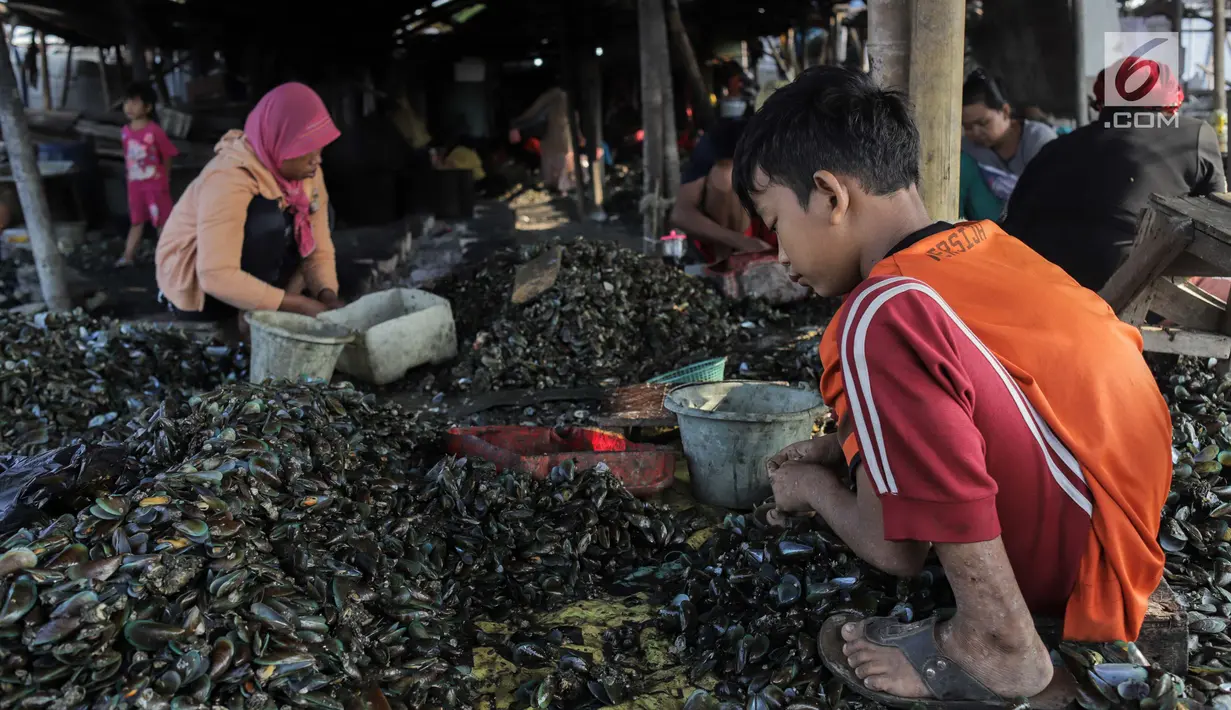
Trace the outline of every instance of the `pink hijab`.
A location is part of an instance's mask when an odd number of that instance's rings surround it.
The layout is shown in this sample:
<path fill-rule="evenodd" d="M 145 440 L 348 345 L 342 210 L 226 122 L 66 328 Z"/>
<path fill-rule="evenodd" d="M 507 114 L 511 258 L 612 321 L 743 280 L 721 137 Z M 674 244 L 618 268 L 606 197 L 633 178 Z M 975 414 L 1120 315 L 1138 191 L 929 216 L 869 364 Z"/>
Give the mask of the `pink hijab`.
<path fill-rule="evenodd" d="M 311 224 L 311 196 L 307 194 L 302 181 L 290 181 L 281 175 L 279 168 L 283 161 L 300 157 L 324 147 L 339 137 L 340 132 L 333 122 L 321 98 L 310 88 L 304 84 L 292 82 L 278 86 L 263 96 L 246 120 L 244 130 L 247 141 L 262 164 L 271 172 L 281 189 L 287 205 L 294 217 L 295 234 L 301 256 L 308 256 L 316 247 Z"/>

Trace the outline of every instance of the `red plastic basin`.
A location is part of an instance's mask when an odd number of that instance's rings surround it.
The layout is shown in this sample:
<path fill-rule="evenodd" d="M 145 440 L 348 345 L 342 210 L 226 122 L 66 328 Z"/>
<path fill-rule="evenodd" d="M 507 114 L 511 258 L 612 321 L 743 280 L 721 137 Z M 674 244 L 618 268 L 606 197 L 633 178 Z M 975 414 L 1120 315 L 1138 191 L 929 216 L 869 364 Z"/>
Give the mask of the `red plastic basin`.
<path fill-rule="evenodd" d="M 621 435 L 596 429 L 511 426 L 455 427 L 446 433 L 446 446 L 449 453 L 481 458 L 496 464 L 502 470 L 512 469 L 526 471 L 540 479 L 546 478 L 552 468 L 573 459 L 579 468 L 589 468 L 603 462 L 632 494 L 639 497 L 648 497 L 669 487 L 674 481 L 675 451 L 670 447 L 630 442 Z"/>

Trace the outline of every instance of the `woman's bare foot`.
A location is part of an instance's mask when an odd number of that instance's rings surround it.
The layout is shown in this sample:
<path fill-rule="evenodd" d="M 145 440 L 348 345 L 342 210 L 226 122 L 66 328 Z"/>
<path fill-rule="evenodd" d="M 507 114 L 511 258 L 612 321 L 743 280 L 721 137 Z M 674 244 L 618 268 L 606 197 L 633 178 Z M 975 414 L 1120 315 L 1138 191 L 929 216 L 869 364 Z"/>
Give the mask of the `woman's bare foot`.
<path fill-rule="evenodd" d="M 1046 688 L 1052 677 L 1052 668 L 1047 651 L 1031 627 L 1032 639 L 1026 638 L 1015 641 L 993 633 L 972 634 L 965 632 L 963 624 L 947 621 L 937 625 L 938 650 L 954 661 L 965 671 L 1001 697 L 1032 697 Z M 869 689 L 905 698 L 926 698 L 932 695 L 922 679 L 899 649 L 871 643 L 864 638 L 864 621 L 844 625 L 842 634 L 845 641 L 843 651 L 855 673 Z M 998 637 L 998 642 L 987 644 L 987 638 Z"/>

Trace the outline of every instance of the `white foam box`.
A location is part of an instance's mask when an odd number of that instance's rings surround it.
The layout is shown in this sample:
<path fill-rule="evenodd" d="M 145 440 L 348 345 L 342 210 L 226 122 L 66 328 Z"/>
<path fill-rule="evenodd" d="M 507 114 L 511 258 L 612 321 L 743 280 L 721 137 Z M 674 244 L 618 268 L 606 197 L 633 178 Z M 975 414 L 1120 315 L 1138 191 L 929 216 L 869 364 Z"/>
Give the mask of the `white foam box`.
<path fill-rule="evenodd" d="M 320 319 L 349 328 L 357 334 L 356 340 L 345 348 L 337 364 L 337 370 L 366 382 L 382 385 L 398 380 L 410 369 L 425 364 L 442 362 L 457 356 L 457 342 L 455 325 L 450 302 L 445 298 L 417 289 L 390 289 L 365 296 L 342 308 L 320 314 Z"/>

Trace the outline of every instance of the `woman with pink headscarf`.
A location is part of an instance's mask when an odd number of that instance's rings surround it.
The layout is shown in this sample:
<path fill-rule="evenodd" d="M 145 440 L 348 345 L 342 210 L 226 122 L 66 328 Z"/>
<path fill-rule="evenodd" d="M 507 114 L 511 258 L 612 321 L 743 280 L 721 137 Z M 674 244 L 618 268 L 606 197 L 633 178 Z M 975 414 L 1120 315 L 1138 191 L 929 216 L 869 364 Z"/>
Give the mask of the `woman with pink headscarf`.
<path fill-rule="evenodd" d="M 215 147 L 215 156 L 184 193 L 172 211 L 158 243 L 156 255 L 157 279 L 162 294 L 181 317 L 192 320 L 221 321 L 248 310 L 281 310 L 312 316 L 341 305 L 328 214 L 328 197 L 320 170 L 322 149 L 340 135 L 319 95 L 301 83 L 285 83 L 266 94 L 248 116 L 243 131 L 230 131 Z"/>

